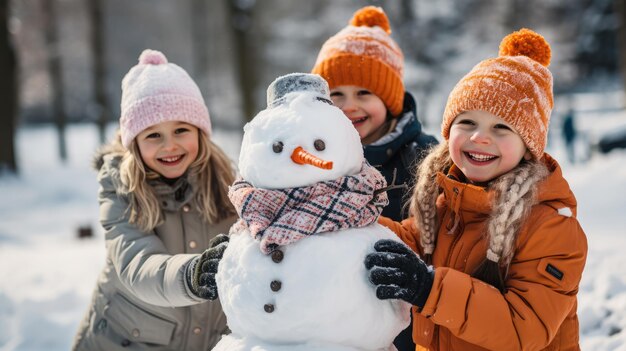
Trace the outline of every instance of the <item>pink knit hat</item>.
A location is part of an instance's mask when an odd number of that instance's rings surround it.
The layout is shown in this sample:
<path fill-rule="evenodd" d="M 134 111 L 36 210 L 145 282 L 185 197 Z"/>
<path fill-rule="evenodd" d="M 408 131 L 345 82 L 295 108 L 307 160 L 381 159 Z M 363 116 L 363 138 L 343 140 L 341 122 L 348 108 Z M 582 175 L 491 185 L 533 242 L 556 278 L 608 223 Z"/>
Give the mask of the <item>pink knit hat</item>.
<path fill-rule="evenodd" d="M 127 149 L 134 138 L 145 129 L 162 122 L 173 121 L 182 121 L 193 125 L 205 132 L 208 137 L 211 133 L 211 124 L 208 111 L 198 87 L 185 70 L 173 63 L 169 63 L 164 54 L 158 51 L 147 49 L 140 55 L 138 64 L 130 69 L 122 81 L 121 117 L 120 124 L 122 143 Z"/>

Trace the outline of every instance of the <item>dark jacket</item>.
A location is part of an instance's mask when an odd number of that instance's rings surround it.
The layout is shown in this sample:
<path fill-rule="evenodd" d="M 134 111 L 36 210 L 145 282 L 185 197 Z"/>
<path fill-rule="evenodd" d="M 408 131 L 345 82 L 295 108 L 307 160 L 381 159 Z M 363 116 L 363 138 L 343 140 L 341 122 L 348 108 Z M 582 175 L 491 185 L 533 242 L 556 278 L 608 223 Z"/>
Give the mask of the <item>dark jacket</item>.
<path fill-rule="evenodd" d="M 394 130 L 375 142 L 364 146 L 365 157 L 371 165 L 377 168 L 385 177 L 388 184 L 392 183 L 394 170 L 396 170 L 395 184 L 406 184 L 410 189 L 413 185 L 415 180 L 415 168 L 427 153 L 432 146 L 438 143 L 433 136 L 423 133 L 421 124 L 416 116 L 416 102 L 408 91 L 405 95 L 403 112 L 398 118 L 397 124 Z M 389 205 L 383 210 L 382 215 L 397 221 L 407 218 L 408 214 L 403 208 L 404 203 L 410 196 L 409 190 L 400 188 L 388 191 Z"/>

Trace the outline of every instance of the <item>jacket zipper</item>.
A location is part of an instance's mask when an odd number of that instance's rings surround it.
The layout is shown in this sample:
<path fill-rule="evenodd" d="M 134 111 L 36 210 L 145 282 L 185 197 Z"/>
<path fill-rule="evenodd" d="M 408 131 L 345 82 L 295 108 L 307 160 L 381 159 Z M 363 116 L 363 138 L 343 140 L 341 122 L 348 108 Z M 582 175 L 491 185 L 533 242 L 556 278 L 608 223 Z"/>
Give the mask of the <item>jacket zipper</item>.
<path fill-rule="evenodd" d="M 449 266 L 450 261 L 453 250 L 457 243 L 460 237 L 460 234 L 457 234 L 454 239 L 450 248 L 445 264 L 447 266 Z M 440 340 L 439 339 L 439 332 L 440 326 L 435 324 L 433 333 L 434 335 L 433 339 L 435 342 L 435 350 L 439 349 Z"/>
<path fill-rule="evenodd" d="M 444 263 L 446 268 L 450 266 L 452 254 L 456 245 L 460 239 L 462 230 L 456 230 L 455 236 L 451 245 L 446 259 Z M 438 349 L 440 344 L 439 335 L 439 330 L 440 326 L 435 325 L 435 329 L 434 333 L 436 337 L 436 349 Z M 456 208 L 456 201 L 460 201 L 458 198 L 458 190 L 454 187 L 454 200 L 451 204 L 452 208 Z M 460 216 L 460 213 L 455 213 L 455 216 Z M 462 219 L 457 219 L 460 221 Z"/>

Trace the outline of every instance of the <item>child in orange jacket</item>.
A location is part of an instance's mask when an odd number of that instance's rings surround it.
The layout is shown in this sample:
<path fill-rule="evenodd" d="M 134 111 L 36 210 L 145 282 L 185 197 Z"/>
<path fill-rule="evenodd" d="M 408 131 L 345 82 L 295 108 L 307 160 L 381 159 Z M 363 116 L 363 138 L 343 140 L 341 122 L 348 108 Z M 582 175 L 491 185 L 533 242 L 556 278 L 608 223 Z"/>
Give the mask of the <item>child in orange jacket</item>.
<path fill-rule="evenodd" d="M 550 115 L 553 106 L 552 75 L 547 68 L 551 55 L 550 46 L 541 35 L 526 28 L 504 38 L 501 44 L 499 57 L 480 62 L 458 83 L 449 96 L 442 123 L 442 135 L 445 141 L 430 153 L 420 166 L 411 204 L 412 217 L 400 223 L 382 218 L 381 222 L 396 232 L 410 248 L 392 241 L 378 241 L 375 246 L 376 251 L 366 257 L 365 263 L 379 299 L 400 298 L 413 304 L 413 337 L 420 350 L 578 350 L 577 292 L 587 254 L 586 237 L 576 218 L 576 200 L 556 161 L 544 151 Z"/>

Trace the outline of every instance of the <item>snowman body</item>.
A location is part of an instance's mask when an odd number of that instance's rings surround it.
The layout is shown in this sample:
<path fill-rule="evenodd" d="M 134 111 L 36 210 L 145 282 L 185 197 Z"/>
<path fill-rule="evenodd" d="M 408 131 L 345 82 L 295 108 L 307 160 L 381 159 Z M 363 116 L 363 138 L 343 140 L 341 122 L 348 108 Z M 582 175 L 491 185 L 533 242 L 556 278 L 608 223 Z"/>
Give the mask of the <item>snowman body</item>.
<path fill-rule="evenodd" d="M 251 345 L 262 346 L 267 350 L 366 350 L 393 350 L 393 338 L 409 324 L 409 305 L 398 300 L 379 300 L 375 295 L 375 290 L 368 280 L 363 258 L 372 251 L 374 243 L 382 239 L 399 240 L 390 230 L 376 223 L 369 226 L 316 235 L 280 248 L 268 256 L 260 251 L 258 241 L 254 240 L 247 230 L 232 235 L 216 276 L 221 304 L 226 315 L 232 334 L 224 338 L 215 350 L 251 350 Z"/>
<path fill-rule="evenodd" d="M 400 240 L 390 230 L 378 224 L 375 217 L 363 225 L 342 230 L 317 232 L 290 243 L 281 243 L 274 251 L 262 250 L 259 244 L 269 237 L 265 231 L 251 235 L 249 226 L 231 234 L 230 241 L 218 268 L 216 279 L 219 296 L 231 334 L 224 336 L 213 350 L 246 351 L 394 351 L 393 340 L 410 322 L 410 305 L 400 300 L 378 300 L 364 264 L 365 255 L 374 251 L 374 243 L 382 239 Z M 358 133 L 340 109 L 332 105 L 327 83 L 317 75 L 293 74 L 278 78 L 268 89 L 268 108 L 262 111 L 245 127 L 239 162 L 241 177 L 254 188 L 269 190 L 306 187 L 360 173 L 364 164 L 363 150 Z M 294 222 L 310 220 L 299 216 Z M 244 205 L 249 207 L 247 202 L 238 210 L 242 216 Z M 313 158 L 324 162 L 312 162 Z M 303 149 L 307 155 L 300 156 Z"/>

